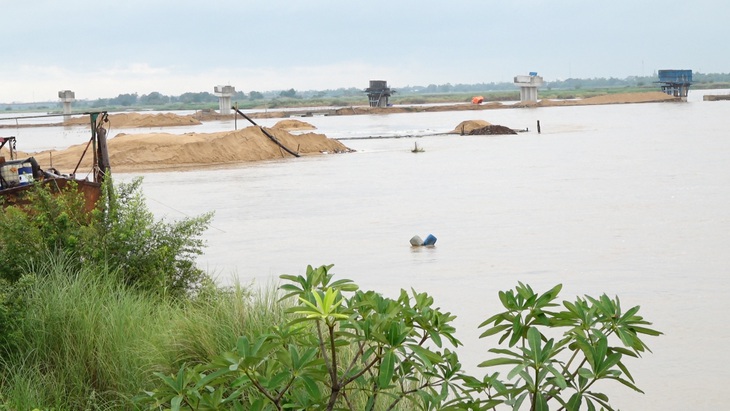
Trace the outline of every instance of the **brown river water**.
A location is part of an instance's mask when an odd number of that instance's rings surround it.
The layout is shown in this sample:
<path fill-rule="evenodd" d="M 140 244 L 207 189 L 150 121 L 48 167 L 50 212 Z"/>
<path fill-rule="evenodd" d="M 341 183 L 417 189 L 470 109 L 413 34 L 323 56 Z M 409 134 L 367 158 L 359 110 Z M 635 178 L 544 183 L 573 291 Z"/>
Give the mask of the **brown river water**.
<path fill-rule="evenodd" d="M 401 288 L 429 292 L 442 309 L 456 314 L 457 337 L 465 344 L 458 352 L 467 370 L 482 375 L 476 364 L 486 359 L 496 340 L 479 340 L 479 323 L 499 310 L 498 291 L 512 288 L 521 280 L 540 292 L 563 283 L 562 298 L 572 300 L 576 295 L 619 295 L 624 309 L 641 304 L 640 313 L 665 335 L 646 339 L 652 352 L 627 363 L 643 396 L 615 383 L 601 386 L 611 397 L 611 403 L 622 410 L 718 410 L 726 401 L 725 389 L 730 383 L 730 332 L 726 316 L 730 305 L 730 101 L 704 102 L 696 90 L 687 103 L 659 103 L 333 117 L 317 116 L 304 119 L 330 138 L 338 138 L 358 152 L 244 164 L 239 166 L 186 172 L 144 174 L 144 190 L 154 214 L 171 219 L 215 211 L 212 227 L 204 234 L 208 247 L 198 263 L 225 285 L 235 280 L 267 287 L 282 274 L 303 274 L 307 265 L 333 264 L 336 277 L 354 279 L 360 286 L 395 297 Z M 414 136 L 448 131 L 464 120 L 476 119 L 529 131 L 512 136 Z M 411 248 L 409 238 L 432 234 L 439 240 L 434 248 Z M 214 131 L 232 125 L 216 122 L 185 131 Z M 403 138 L 371 139 L 367 136 L 399 136 Z M 415 141 L 425 152 L 411 153 Z M 116 179 L 131 179 L 135 174 L 121 174 Z M 538 119 L 543 133 L 535 132 Z"/>

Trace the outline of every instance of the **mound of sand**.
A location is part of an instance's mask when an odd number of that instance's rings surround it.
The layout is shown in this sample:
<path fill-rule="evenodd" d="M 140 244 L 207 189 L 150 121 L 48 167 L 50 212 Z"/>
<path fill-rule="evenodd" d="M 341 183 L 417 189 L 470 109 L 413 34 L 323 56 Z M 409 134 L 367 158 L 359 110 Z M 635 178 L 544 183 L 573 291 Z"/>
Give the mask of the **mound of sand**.
<path fill-rule="evenodd" d="M 492 124 L 484 120 L 468 120 L 460 123 L 456 127 L 451 133 L 460 134 L 464 135 L 469 133 L 473 130 L 485 127 Z"/>
<path fill-rule="evenodd" d="M 584 99 L 556 101 L 548 100 L 541 100 L 537 105 L 542 107 L 549 106 L 582 105 L 622 104 L 656 102 L 679 101 L 680 99 L 659 91 L 635 93 L 620 93 L 603 95 Z"/>
<path fill-rule="evenodd" d="M 118 113 L 109 115 L 109 124 L 114 128 L 160 127 L 173 126 L 182 126 L 199 125 L 203 123 L 191 115 L 182 116 L 171 113 L 143 114 L 145 113 Z M 89 120 L 87 116 L 77 118 L 72 118 L 62 123 L 65 125 L 89 125 Z"/>
<path fill-rule="evenodd" d="M 229 120 L 233 118 L 235 114 L 221 114 L 215 110 L 209 109 L 203 109 L 196 112 L 190 116 L 197 120 L 202 121 L 212 121 Z"/>
<path fill-rule="evenodd" d="M 214 133 L 188 133 L 181 135 L 166 133 L 136 134 L 119 134 L 108 140 L 108 148 L 113 172 L 161 171 L 176 170 L 233 164 L 244 162 L 292 157 L 267 137 L 259 127 L 252 126 L 244 129 Z M 308 133 L 295 136 L 282 129 L 265 129 L 287 148 L 303 155 L 326 153 L 340 153 L 352 151 L 337 140 L 330 139 L 322 134 Z M 54 167 L 65 174 L 72 171 L 85 148 L 85 144 L 71 147 L 61 151 L 48 151 L 32 154 L 43 169 L 49 167 L 51 158 Z M 90 170 L 92 153 L 88 152 L 80 170 Z"/>
<path fill-rule="evenodd" d="M 502 135 L 517 134 L 517 132 L 507 127 L 499 125 L 489 125 L 481 128 L 474 129 L 467 133 L 469 135 Z"/>
<path fill-rule="evenodd" d="M 309 123 L 302 121 L 294 119 L 285 119 L 287 120 L 282 120 L 276 123 L 273 127 L 274 129 L 291 130 L 313 130 L 317 128 Z"/>

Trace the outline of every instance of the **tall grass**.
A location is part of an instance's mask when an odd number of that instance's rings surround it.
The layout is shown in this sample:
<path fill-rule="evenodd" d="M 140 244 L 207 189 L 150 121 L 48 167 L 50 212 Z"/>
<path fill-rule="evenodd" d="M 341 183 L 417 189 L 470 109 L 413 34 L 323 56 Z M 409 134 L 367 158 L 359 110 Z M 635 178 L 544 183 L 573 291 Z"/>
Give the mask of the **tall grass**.
<path fill-rule="evenodd" d="M 171 302 L 127 288 L 118 279 L 116 274 L 103 267 L 72 268 L 68 257 L 51 256 L 45 263 L 32 268 L 37 282 L 31 292 L 29 308 L 22 326 L 21 347 L 0 361 L 0 393 L 10 409 L 52 408 L 56 410 L 92 410 L 133 409 L 131 398 L 145 388 L 151 387 L 155 381 L 152 371 L 173 372 L 183 363 L 208 362 L 214 355 L 232 348 L 239 335 L 258 335 L 265 326 L 278 322 L 282 315 L 274 285 L 255 294 L 239 285 L 223 290 L 210 285 L 191 301 Z"/>

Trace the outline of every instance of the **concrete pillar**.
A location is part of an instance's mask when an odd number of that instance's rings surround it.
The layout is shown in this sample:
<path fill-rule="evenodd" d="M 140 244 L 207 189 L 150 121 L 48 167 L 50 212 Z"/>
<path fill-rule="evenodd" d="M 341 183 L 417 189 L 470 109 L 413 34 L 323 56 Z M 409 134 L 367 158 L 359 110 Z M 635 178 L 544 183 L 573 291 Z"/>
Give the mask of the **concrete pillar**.
<path fill-rule="evenodd" d="M 63 107 L 64 121 L 68 120 L 72 111 L 71 108 L 71 104 L 75 99 L 75 93 L 70 90 L 63 90 L 58 92 L 58 96 L 62 103 Z"/>
<path fill-rule="evenodd" d="M 225 115 L 231 114 L 231 109 L 232 105 L 231 100 L 232 97 L 235 93 L 235 87 L 228 85 L 225 86 L 219 85 L 214 87 L 214 94 L 219 97 L 219 113 Z"/>
<path fill-rule="evenodd" d="M 520 102 L 536 102 L 538 99 L 538 88 L 543 85 L 543 78 L 537 75 L 537 73 L 531 72 L 529 76 L 519 75 L 514 77 L 514 84 L 520 87 Z"/>

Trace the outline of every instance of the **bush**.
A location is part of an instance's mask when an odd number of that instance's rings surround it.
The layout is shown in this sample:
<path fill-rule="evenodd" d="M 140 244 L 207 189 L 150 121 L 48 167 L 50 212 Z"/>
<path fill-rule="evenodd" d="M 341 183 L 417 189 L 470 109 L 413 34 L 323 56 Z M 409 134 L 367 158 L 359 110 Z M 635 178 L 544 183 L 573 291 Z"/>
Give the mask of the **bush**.
<path fill-rule="evenodd" d="M 305 276 L 281 276 L 287 283 L 280 288 L 286 293 L 284 300 L 291 299 L 294 306 L 287 310 L 289 317 L 279 324 L 270 324 L 265 333 L 242 335 L 233 350 L 222 354 L 209 364 L 181 367 L 174 375 L 158 374 L 160 381 L 157 388 L 139 395 L 138 403 L 148 409 L 168 408 L 191 410 L 215 409 L 248 410 L 319 409 L 325 410 L 342 409 L 384 410 L 389 409 L 438 409 L 454 391 L 460 367 L 456 353 L 443 345 L 458 346 L 451 323 L 455 317 L 433 305 L 433 299 L 424 293 L 402 291 L 396 300 L 372 291 L 362 291 L 350 280 L 332 280 L 331 266 L 310 267 Z"/>
<path fill-rule="evenodd" d="M 138 178 L 130 183 L 118 185 L 110 195 L 111 185 L 105 185 L 106 198 L 111 198 L 101 212 L 97 211 L 94 221 L 98 242 L 88 244 L 87 254 L 97 263 L 106 263 L 119 271 L 128 285 L 174 297 L 182 297 L 199 288 L 206 277 L 205 272 L 195 266 L 195 258 L 202 253 L 203 243 L 199 236 L 207 229 L 213 213 L 169 223 L 162 220 L 156 221 L 152 213 L 148 210 L 140 189 L 142 179 Z"/>
<path fill-rule="evenodd" d="M 497 373 L 486 375 L 481 381 L 469 376 L 465 380 L 476 394 L 464 409 L 487 409 L 503 403 L 518 411 L 525 401 L 531 410 L 549 410 L 549 403 L 556 403 L 557 410 L 578 411 L 583 404 L 590 410 L 601 409 L 612 410 L 607 395 L 599 391 L 599 384 L 606 381 L 616 382 L 641 393 L 628 369 L 626 359 L 638 357 L 648 349 L 641 336 L 659 336 L 660 332 L 647 327 L 650 323 L 638 315 L 639 305 L 623 311 L 618 297 L 611 299 L 605 294 L 598 298 L 587 296 L 558 304 L 556 300 L 562 287 L 558 285 L 542 294 L 534 292 L 530 286 L 520 283 L 514 290 L 499 292 L 499 298 L 506 311 L 494 315 L 483 322 L 479 327 L 488 327 L 480 336 L 487 337 L 500 334 L 499 343 L 508 347 L 489 349 L 494 357 L 481 363 L 480 367 L 507 367 L 506 381 Z M 556 310 L 562 304 L 563 310 Z"/>
<path fill-rule="evenodd" d="M 36 280 L 17 294 L 27 303 L 21 321 L 16 324 L 14 335 L 17 349 L 0 357 L 0 398 L 5 398 L 9 410 L 53 409 L 60 410 L 125 410 L 134 409 L 131 399 L 141 388 L 152 389 L 157 381 L 152 372 L 170 373 L 185 364 L 209 363 L 220 353 L 229 349 L 240 335 L 258 335 L 268 324 L 281 322 L 284 309 L 277 301 L 275 289 L 258 295 L 239 285 L 224 289 L 207 286 L 192 298 L 181 300 L 165 300 L 134 290 L 120 282 L 116 273 L 103 266 L 74 268 L 75 262 L 66 255 L 54 255 L 29 268 Z M 0 410 L 4 409 L 0 399 Z"/>
<path fill-rule="evenodd" d="M 482 367 L 510 367 L 505 379 L 498 371 L 480 379 L 463 373 L 456 353 L 442 346 L 447 342 L 458 348 L 451 323 L 455 317 L 438 309 L 427 294 L 402 291 L 397 299 L 390 299 L 372 291 L 363 292 L 350 280 L 332 281 L 331 266 L 308 267 L 306 276 L 280 276 L 287 281 L 281 288 L 295 305 L 286 311 L 290 316 L 286 322 L 271 325 L 267 333 L 242 335 L 233 350 L 223 353 L 210 363 L 181 367 L 173 374 L 158 373 L 158 387 L 137 397 L 137 404 L 148 409 L 207 410 L 269 410 L 306 409 L 389 410 L 393 409 L 452 410 L 524 409 L 548 411 L 550 403 L 557 403 L 554 409 L 576 411 L 582 408 L 612 410 L 608 396 L 598 390 L 598 381 L 615 381 L 638 391 L 624 359 L 637 356 L 648 349 L 640 335 L 656 336 L 662 333 L 646 327 L 649 323 L 637 314 L 639 306 L 622 311 L 618 298 L 578 298 L 575 302 L 563 301 L 564 311 L 553 311 L 561 285 L 540 295 L 521 283 L 513 290 L 498 293 L 506 310 L 485 320 L 481 326 L 489 326 L 481 337 L 502 334 L 499 343 L 507 342 L 508 347 L 489 349 L 496 356 L 481 363 Z"/>
<path fill-rule="evenodd" d="M 13 282 L 20 278 L 30 263 L 46 257 L 48 253 L 59 251 L 72 254 L 81 254 L 85 245 L 94 242 L 95 231 L 92 227 L 92 215 L 84 212 L 84 197 L 76 188 L 76 184 L 70 184 L 55 195 L 48 187 L 39 185 L 25 194 L 28 205 L 15 205 L 4 208 L 0 214 L 0 232 L 4 238 L 0 245 L 0 278 Z"/>
<path fill-rule="evenodd" d="M 29 290 L 34 284 L 34 278 L 31 276 L 24 276 L 19 281 L 12 283 L 4 279 L 0 279 L 0 358 L 5 356 L 16 349 L 21 339 L 21 333 L 20 329 L 26 315 L 26 311 L 28 307 L 27 294 Z"/>
<path fill-rule="evenodd" d="M 41 261 L 49 254 L 59 253 L 73 256 L 68 263 L 80 267 L 85 264 L 108 266 L 120 273 L 125 283 L 140 289 L 174 297 L 182 297 L 197 289 L 205 279 L 205 273 L 195 266 L 194 258 L 202 253 L 203 243 L 200 237 L 212 218 L 212 213 L 171 223 L 155 220 L 153 215 L 147 208 L 140 190 L 142 178 L 127 184 L 121 184 L 113 190 L 110 178 L 103 186 L 104 194 L 96 210 L 85 214 L 83 196 L 72 183 L 59 193 L 52 193 L 49 188 L 40 184 L 28 193 L 28 206 L 7 206 L 0 214 L 0 230 L 4 237 L 0 247 L 0 277 L 13 283 L 26 271 L 29 264 Z"/>

